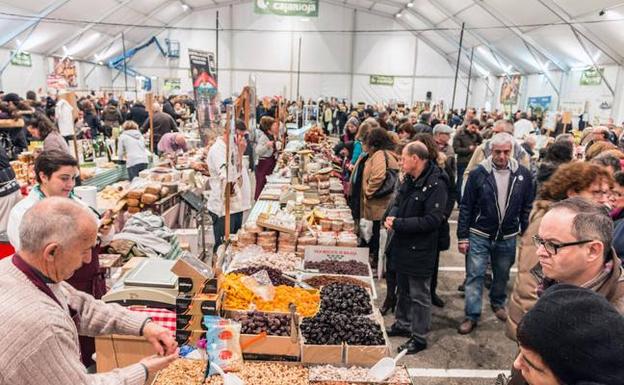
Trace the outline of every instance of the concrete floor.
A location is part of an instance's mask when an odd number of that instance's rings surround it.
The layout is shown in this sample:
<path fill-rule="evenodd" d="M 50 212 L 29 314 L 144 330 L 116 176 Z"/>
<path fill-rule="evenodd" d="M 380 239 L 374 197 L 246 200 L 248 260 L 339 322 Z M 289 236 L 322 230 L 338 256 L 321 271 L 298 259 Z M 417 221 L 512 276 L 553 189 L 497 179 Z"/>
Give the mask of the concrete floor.
<path fill-rule="evenodd" d="M 464 295 L 456 289 L 463 282 L 465 262 L 463 255 L 457 252 L 455 235 L 456 224 L 451 221 L 452 249 L 441 254 L 438 290 L 438 294 L 447 304 L 441 309 L 434 306 L 431 328 L 428 338 L 428 349 L 414 355 L 407 356 L 399 362 L 411 369 L 433 369 L 431 370 L 413 370 L 414 383 L 419 385 L 494 384 L 497 372 L 509 372 L 517 350 L 516 344 L 504 336 L 504 323 L 495 318 L 490 308 L 486 289 L 484 294 L 482 318 L 476 330 L 465 336 L 457 334 L 457 327 L 463 319 Z M 385 280 L 377 280 L 378 306 L 382 303 L 385 296 Z M 390 338 L 394 352 L 407 339 L 399 337 Z M 390 314 L 385 317 L 385 324 L 389 327 L 394 321 L 394 316 Z M 509 294 L 515 276 L 512 272 L 508 288 Z"/>

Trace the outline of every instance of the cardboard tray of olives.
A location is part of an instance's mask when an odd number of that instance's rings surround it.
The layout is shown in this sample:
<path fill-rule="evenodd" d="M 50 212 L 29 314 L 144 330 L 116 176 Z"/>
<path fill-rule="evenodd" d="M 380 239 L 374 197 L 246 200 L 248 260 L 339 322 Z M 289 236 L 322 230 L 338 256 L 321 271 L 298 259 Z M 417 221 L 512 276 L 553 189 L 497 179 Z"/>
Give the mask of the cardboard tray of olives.
<path fill-rule="evenodd" d="M 335 279 L 338 282 L 342 282 L 341 279 L 344 278 L 344 283 L 351 284 L 349 281 L 359 281 L 363 283 L 366 288 L 370 291 L 371 297 L 373 300 L 377 300 L 377 293 L 374 281 L 372 276 L 365 277 L 367 276 L 344 275 L 340 274 L 320 273 L 301 273 L 299 277 L 302 282 L 312 279 L 322 279 L 322 277 L 328 277 L 328 281 Z"/>
<path fill-rule="evenodd" d="M 233 319 L 241 323 L 241 329 L 240 342 L 243 354 L 253 354 L 257 355 L 299 357 L 301 352 L 299 340 L 298 336 L 297 315 L 295 315 L 295 320 L 291 322 L 291 315 L 288 313 L 252 311 L 244 311 L 226 310 L 223 315 L 226 318 Z M 257 338 L 263 332 L 267 333 L 266 337 Z"/>

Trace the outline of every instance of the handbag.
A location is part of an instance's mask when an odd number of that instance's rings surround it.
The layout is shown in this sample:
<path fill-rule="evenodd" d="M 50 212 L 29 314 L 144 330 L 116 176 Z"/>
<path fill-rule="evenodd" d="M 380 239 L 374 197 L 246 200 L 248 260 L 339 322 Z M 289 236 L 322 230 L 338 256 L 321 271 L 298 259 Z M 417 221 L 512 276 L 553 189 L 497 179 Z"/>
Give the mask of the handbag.
<path fill-rule="evenodd" d="M 388 157 L 386 151 L 382 150 L 384 154 L 386 166 L 386 176 L 382 184 L 379 188 L 372 196 L 372 198 L 381 198 L 391 194 L 394 192 L 398 177 L 398 170 L 394 169 L 390 169 L 388 166 Z"/>

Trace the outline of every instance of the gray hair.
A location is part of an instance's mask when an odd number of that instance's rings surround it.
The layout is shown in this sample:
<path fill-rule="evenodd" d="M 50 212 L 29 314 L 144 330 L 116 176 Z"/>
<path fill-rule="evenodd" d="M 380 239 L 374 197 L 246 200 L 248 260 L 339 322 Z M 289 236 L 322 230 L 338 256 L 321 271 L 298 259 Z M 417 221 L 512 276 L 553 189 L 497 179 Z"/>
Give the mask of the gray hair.
<path fill-rule="evenodd" d="M 406 146 L 406 151 L 409 156 L 417 155 L 419 158 L 423 160 L 427 160 L 429 157 L 429 152 L 426 146 L 426 145 L 421 142 L 417 141 L 409 142 Z"/>
<path fill-rule="evenodd" d="M 573 135 L 568 133 L 564 133 L 557 135 L 557 137 L 555 138 L 555 142 L 569 142 L 572 144 L 574 144 L 575 140 Z"/>
<path fill-rule="evenodd" d="M 491 146 L 498 145 L 502 145 L 509 144 L 513 146 L 514 142 L 514 139 L 512 135 L 506 132 L 502 132 L 502 133 L 495 134 L 492 138 L 490 144 Z"/>
<path fill-rule="evenodd" d="M 66 245 L 70 243 L 80 236 L 81 227 L 77 227 L 85 218 L 91 220 L 97 227 L 97 219 L 93 213 L 82 205 L 67 198 L 57 197 L 49 197 L 38 202 L 33 206 L 27 210 L 23 217 L 19 227 L 20 250 L 32 253 L 37 253 L 44 249 L 46 245 L 52 242 L 56 242 L 62 245 Z"/>
<path fill-rule="evenodd" d="M 155 101 L 152 105 L 153 112 L 160 112 L 162 111 L 162 107 L 161 107 L 160 103 L 156 102 Z"/>
<path fill-rule="evenodd" d="M 608 153 L 602 153 L 595 157 L 590 162 L 597 165 L 607 167 L 611 166 L 615 172 L 621 171 L 621 166 L 620 159 L 616 156 L 612 154 Z"/>
<path fill-rule="evenodd" d="M 606 207 L 594 203 L 580 197 L 572 197 L 553 204 L 550 208 L 549 212 L 556 210 L 566 210 L 576 215 L 575 216 L 572 223 L 571 233 L 577 240 L 588 239 L 594 239 L 600 241 L 604 247 L 604 254 L 605 260 L 608 255 L 612 246 L 614 226 Z"/>
<path fill-rule="evenodd" d="M 504 119 L 499 119 L 501 120 L 497 120 L 494 124 L 494 126 L 502 126 L 504 132 L 511 134 L 513 134 L 514 128 L 513 124 L 509 121 Z"/>

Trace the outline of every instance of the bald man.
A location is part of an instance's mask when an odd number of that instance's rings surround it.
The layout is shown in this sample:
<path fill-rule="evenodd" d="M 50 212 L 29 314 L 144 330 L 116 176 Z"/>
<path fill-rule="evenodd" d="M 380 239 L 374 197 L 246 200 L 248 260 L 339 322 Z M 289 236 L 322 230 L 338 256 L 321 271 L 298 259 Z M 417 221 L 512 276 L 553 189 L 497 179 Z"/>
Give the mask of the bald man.
<path fill-rule="evenodd" d="M 78 291 L 66 282 L 82 265 L 91 262 L 91 250 L 96 244 L 98 226 L 96 217 L 80 204 L 66 198 L 50 197 L 37 203 L 26 212 L 19 227 L 20 249 L 13 257 L 0 261 L 0 344 L 3 350 L 0 356 L 0 385 L 67 385 L 99 384 L 104 385 L 143 385 L 148 376 L 165 367 L 178 357 L 177 345 L 170 331 L 152 322 L 150 318 L 129 311 L 116 304 L 106 304 L 85 293 Z M 94 336 L 116 334 L 142 336 L 153 345 L 158 355 L 146 358 L 139 363 L 107 373 L 89 374 L 81 361 L 78 335 Z"/>
<path fill-rule="evenodd" d="M 189 150 L 184 136 L 184 135 L 179 133 L 175 133 L 171 132 L 163 135 L 157 145 L 158 151 L 160 155 L 167 154 L 174 154 L 180 150 L 185 151 Z"/>
<path fill-rule="evenodd" d="M 397 196 L 383 225 L 393 234 L 387 251 L 390 261 L 390 270 L 397 272 L 398 300 L 396 311 L 396 321 L 387 331 L 389 336 L 403 336 L 409 338 L 407 342 L 399 347 L 398 352 L 407 349 L 409 354 L 414 354 L 427 348 L 426 336 L 431 323 L 431 299 L 430 286 L 435 267 L 438 249 L 438 231 L 445 218 L 445 213 L 449 180 L 447 175 L 429 159 L 427 147 L 422 142 L 411 142 L 404 147 L 401 160 L 401 166 L 405 176 L 403 183 L 398 187 Z"/>

